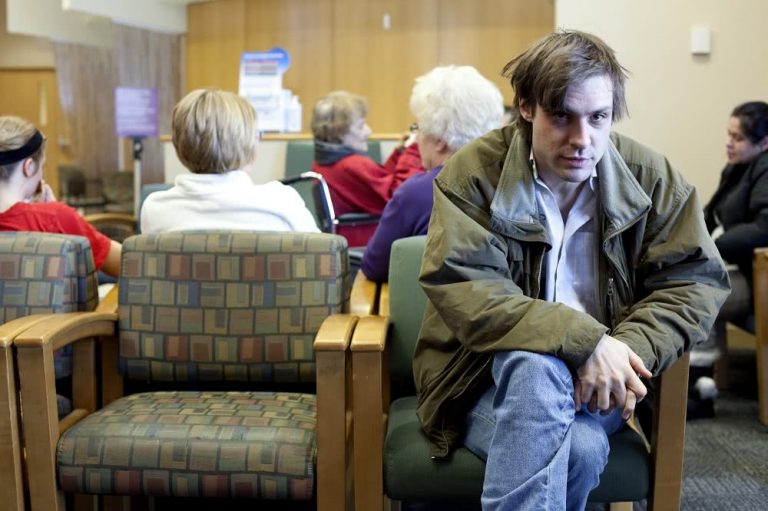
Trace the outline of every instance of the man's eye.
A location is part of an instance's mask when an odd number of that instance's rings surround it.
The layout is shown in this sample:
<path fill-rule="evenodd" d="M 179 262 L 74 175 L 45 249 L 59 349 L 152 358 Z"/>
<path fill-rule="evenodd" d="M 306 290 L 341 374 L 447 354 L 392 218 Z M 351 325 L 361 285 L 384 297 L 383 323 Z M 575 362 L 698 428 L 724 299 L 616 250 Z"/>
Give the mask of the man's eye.
<path fill-rule="evenodd" d="M 608 118 L 608 114 L 604 112 L 600 112 L 592 115 L 592 121 L 595 122 L 601 122 L 607 119 Z"/>

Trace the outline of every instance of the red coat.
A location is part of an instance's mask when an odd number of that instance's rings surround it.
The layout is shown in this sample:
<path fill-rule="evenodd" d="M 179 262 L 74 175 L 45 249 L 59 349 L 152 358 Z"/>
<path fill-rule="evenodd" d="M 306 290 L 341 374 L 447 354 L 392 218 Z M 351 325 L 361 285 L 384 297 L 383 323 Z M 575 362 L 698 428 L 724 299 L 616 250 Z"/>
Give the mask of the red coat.
<path fill-rule="evenodd" d="M 405 150 L 395 150 L 382 166 L 368 157 L 356 154 L 346 156 L 332 164 L 324 165 L 313 162 L 312 167 L 313 171 L 320 173 L 327 181 L 336 215 L 358 212 L 381 215 L 385 206 L 398 186 L 410 176 L 424 170 L 418 150 L 417 144 L 412 144 Z M 365 246 L 375 230 L 376 223 L 362 225 L 341 227 L 336 232 L 346 237 L 351 247 Z"/>

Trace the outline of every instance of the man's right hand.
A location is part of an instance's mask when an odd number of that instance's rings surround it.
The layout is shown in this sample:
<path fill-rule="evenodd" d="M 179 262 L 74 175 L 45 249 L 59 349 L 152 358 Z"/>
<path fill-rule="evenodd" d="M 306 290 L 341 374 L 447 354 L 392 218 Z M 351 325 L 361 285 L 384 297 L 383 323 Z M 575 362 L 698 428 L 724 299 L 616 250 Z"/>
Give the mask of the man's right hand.
<path fill-rule="evenodd" d="M 622 416 L 626 419 L 631 415 L 637 403 L 645 397 L 647 390 L 639 377 L 651 378 L 652 374 L 644 365 L 641 359 L 625 344 L 606 334 L 600 340 L 591 356 L 577 371 L 577 378 L 574 384 L 574 399 L 577 411 L 585 403 L 592 412 L 599 410 L 606 414 L 616 407 L 622 407 Z"/>

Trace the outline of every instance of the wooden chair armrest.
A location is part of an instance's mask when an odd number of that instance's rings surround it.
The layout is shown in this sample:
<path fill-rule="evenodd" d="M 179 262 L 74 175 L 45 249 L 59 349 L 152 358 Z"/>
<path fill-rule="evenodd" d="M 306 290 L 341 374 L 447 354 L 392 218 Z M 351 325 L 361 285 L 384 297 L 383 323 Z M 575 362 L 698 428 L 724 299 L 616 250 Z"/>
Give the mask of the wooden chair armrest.
<path fill-rule="evenodd" d="M 101 212 L 99 213 L 94 213 L 86 215 L 83 218 L 90 223 L 95 225 L 102 224 L 121 224 L 135 228 L 136 224 L 136 218 L 133 214 L 113 212 Z"/>
<path fill-rule="evenodd" d="M 24 404 L 23 425 L 28 473 L 35 476 L 28 478 L 29 492 L 41 501 L 54 502 L 61 497 L 56 491 L 56 448 L 61 432 L 97 407 L 97 381 L 94 337 L 106 336 L 114 340 L 117 318 L 115 313 L 99 312 L 55 313 L 36 323 L 19 335 L 15 341 L 19 373 L 21 400 Z M 54 350 L 74 343 L 72 385 L 75 411 L 59 422 L 56 404 L 56 384 L 53 357 Z"/>
<path fill-rule="evenodd" d="M 389 318 L 384 316 L 367 316 L 360 319 L 353 335 L 351 350 L 352 355 L 353 383 L 354 460 L 355 502 L 358 509 L 373 509 L 380 508 L 383 491 L 383 446 L 386 416 L 389 405 L 389 391 L 387 349 L 387 335 L 389 328 Z"/>
<path fill-rule="evenodd" d="M 378 294 L 380 284 L 367 278 L 360 269 L 356 275 L 353 284 L 350 300 L 350 313 L 361 316 L 375 314 L 377 309 Z"/>
<path fill-rule="evenodd" d="M 117 313 L 118 301 L 118 285 L 116 284 L 107 294 L 103 299 L 101 299 L 95 310 L 96 312 L 100 312 Z"/>
<path fill-rule="evenodd" d="M 649 500 L 652 504 L 653 509 L 679 509 L 681 494 L 687 403 L 689 353 L 685 353 L 679 360 L 657 377 L 656 382 L 657 391 L 654 402 L 653 429 L 651 442 L 652 484 L 652 494 Z"/>
<path fill-rule="evenodd" d="M 33 326 L 47 319 L 50 314 L 36 314 L 28 316 L 20 317 L 0 325 L 0 347 L 7 348 L 13 343 L 18 336 Z"/>
<path fill-rule="evenodd" d="M 50 315 L 43 321 L 38 322 L 17 337 L 15 343 L 18 348 L 41 348 L 48 345 L 55 351 L 76 341 L 90 337 L 109 336 L 114 336 L 116 329 L 117 314 L 113 312 L 92 311 L 94 312 L 84 312 L 62 313 Z"/>
<path fill-rule="evenodd" d="M 388 283 L 385 282 L 380 285 L 379 295 L 378 314 L 382 316 L 390 316 L 389 298 L 388 287 Z"/>
<path fill-rule="evenodd" d="M 346 351 L 349 347 L 352 336 L 352 332 L 357 322 L 357 316 L 346 314 L 335 314 L 325 319 L 321 325 L 316 335 L 313 345 L 315 352 L 334 351 Z"/>
<path fill-rule="evenodd" d="M 350 500 L 352 488 L 350 466 L 352 435 L 353 427 L 351 405 L 351 365 L 348 351 L 355 326 L 358 320 L 356 316 L 345 314 L 338 314 L 328 317 L 322 324 L 314 340 L 316 372 L 317 425 L 316 430 L 318 451 L 317 458 L 317 509 L 348 509 L 345 503 Z"/>

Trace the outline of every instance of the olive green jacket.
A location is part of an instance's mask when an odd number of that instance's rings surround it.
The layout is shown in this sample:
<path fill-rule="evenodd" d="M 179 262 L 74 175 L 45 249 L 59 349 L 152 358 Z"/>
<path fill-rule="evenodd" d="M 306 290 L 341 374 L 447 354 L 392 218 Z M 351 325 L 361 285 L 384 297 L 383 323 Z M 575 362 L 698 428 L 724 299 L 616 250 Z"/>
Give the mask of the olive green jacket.
<path fill-rule="evenodd" d="M 662 156 L 624 136 L 612 133 L 610 145 L 597 167 L 602 235 L 600 261 L 596 261 L 598 302 L 603 304 L 602 318 L 595 318 L 562 304 L 539 299 L 543 256 L 551 245 L 536 200 L 529 144 L 510 126 L 489 133 L 458 151 L 439 174 L 434 185 L 434 204 L 419 281 L 429 297 L 414 357 L 414 376 L 419 399 L 418 416 L 432 444 L 434 457 L 444 457 L 461 437 L 465 416 L 481 393 L 491 385 L 492 353 L 505 350 L 524 350 L 554 355 L 564 360 L 573 372 L 586 361 L 605 332 L 626 343 L 655 375 L 672 364 L 682 353 L 705 339 L 730 288 L 726 270 L 707 231 L 696 193 Z"/>

